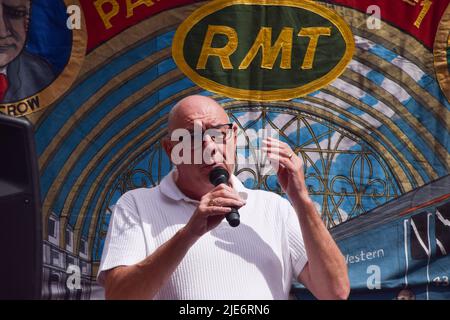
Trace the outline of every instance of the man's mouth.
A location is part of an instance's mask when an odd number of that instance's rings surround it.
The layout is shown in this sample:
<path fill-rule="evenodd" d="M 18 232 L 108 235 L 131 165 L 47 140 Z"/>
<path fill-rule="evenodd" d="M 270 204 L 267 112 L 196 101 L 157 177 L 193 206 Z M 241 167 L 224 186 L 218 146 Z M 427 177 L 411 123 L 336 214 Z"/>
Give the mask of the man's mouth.
<path fill-rule="evenodd" d="M 17 47 L 13 44 L 0 44 L 0 51 L 5 51 L 9 50 L 14 49 Z"/>
<path fill-rule="evenodd" d="M 203 168 L 208 170 L 209 171 L 217 167 L 220 167 L 226 170 L 227 170 L 226 166 L 222 163 L 215 163 L 208 165 L 204 165 L 204 167 Z"/>

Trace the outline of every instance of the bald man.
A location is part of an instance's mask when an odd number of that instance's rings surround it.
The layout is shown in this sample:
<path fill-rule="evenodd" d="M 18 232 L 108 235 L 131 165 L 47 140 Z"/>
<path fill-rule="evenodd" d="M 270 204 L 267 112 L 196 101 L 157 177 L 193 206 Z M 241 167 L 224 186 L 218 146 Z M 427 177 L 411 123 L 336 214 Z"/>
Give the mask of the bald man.
<path fill-rule="evenodd" d="M 349 282 L 344 258 L 322 221 L 307 191 L 304 179 L 302 161 L 286 144 L 274 139 L 266 139 L 264 150 L 272 161 L 280 164 L 277 174 L 279 183 L 289 197 L 290 202 L 274 193 L 265 191 L 248 189 L 233 175 L 237 137 L 237 125 L 231 123 L 223 108 L 210 98 L 199 96 L 190 96 L 177 103 L 170 113 L 168 127 L 169 134 L 163 143 L 164 148 L 176 167 L 157 187 L 132 190 L 123 195 L 115 206 L 108 231 L 98 276 L 99 283 L 104 286 L 106 299 L 288 299 L 292 281 L 296 279 L 302 283 L 319 299 L 347 299 L 349 292 Z M 209 174 L 215 167 L 221 167 L 231 174 L 228 184 L 212 185 L 209 180 Z M 224 219 L 231 207 L 239 208 L 241 224 L 232 229 Z M 199 149 L 209 158 L 196 163 L 192 160 Z"/>

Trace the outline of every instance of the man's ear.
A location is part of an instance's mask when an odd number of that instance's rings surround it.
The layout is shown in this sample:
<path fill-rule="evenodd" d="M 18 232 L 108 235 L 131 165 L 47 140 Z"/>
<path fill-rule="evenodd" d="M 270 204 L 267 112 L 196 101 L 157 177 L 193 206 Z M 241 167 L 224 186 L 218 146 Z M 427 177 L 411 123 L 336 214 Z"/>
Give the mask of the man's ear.
<path fill-rule="evenodd" d="M 232 127 L 234 139 L 234 143 L 233 160 L 233 166 L 232 170 L 234 171 L 236 166 L 237 160 L 237 140 L 238 130 L 239 128 L 237 124 L 233 122 Z"/>
<path fill-rule="evenodd" d="M 232 127 L 234 135 L 234 143 L 236 146 L 237 140 L 237 136 L 239 127 L 238 126 L 235 122 L 234 124 L 233 122 Z"/>

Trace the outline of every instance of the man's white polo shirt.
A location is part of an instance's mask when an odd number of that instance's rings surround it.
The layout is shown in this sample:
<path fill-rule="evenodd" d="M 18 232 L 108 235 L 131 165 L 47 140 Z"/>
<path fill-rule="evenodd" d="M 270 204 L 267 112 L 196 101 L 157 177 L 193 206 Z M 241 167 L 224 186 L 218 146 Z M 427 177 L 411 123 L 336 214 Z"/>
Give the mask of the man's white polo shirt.
<path fill-rule="evenodd" d="M 237 192 L 247 194 L 246 205 L 239 209 L 241 223 L 237 228 L 230 227 L 225 219 L 214 229 L 204 235 L 191 247 L 182 261 L 155 299 L 288 299 L 292 279 L 297 277 L 306 263 L 307 259 L 298 219 L 294 210 L 287 200 L 272 192 L 248 189 L 233 175 L 230 182 Z M 98 276 L 99 283 L 103 285 L 103 271 L 119 266 L 136 264 L 150 255 L 160 246 L 174 236 L 176 232 L 186 224 L 198 206 L 198 202 L 185 196 L 176 185 L 173 178 L 174 170 L 154 188 L 143 188 L 130 191 L 121 197 L 114 208 L 105 243 Z"/>

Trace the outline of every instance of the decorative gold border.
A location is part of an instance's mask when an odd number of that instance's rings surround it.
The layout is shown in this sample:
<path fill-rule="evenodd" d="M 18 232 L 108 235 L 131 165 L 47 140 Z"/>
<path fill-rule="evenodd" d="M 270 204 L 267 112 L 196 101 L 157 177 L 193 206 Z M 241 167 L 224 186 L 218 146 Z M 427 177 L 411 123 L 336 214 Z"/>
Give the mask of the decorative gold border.
<path fill-rule="evenodd" d="M 5 112 L 7 115 L 7 107 L 13 105 L 18 105 L 21 103 L 27 104 L 27 101 L 39 96 L 39 108 L 16 116 L 21 117 L 33 113 L 41 111 L 50 105 L 63 95 L 71 86 L 76 79 L 78 75 L 85 57 L 87 42 L 87 33 L 85 19 L 79 0 L 64 0 L 66 8 L 71 5 L 76 5 L 80 8 L 81 20 L 81 29 L 72 29 L 72 49 L 70 58 L 65 68 L 51 84 L 36 94 L 25 99 L 9 103 L 1 103 L 0 106 L 5 108 Z"/>
<path fill-rule="evenodd" d="M 447 50 L 450 50 L 450 4 L 449 4 L 441 20 L 436 36 L 435 40 L 433 54 L 434 52 L 434 65 L 435 69 L 436 77 L 446 98 L 450 103 L 450 74 L 449 70 L 450 66 L 447 59 Z"/>
<path fill-rule="evenodd" d="M 178 28 L 173 39 L 172 54 L 175 62 L 182 72 L 198 85 L 213 92 L 226 95 L 226 96 L 242 100 L 264 101 L 275 100 L 289 100 L 307 94 L 325 86 L 337 78 L 344 72 L 346 67 L 350 62 L 355 51 L 355 45 L 353 35 L 349 27 L 346 23 L 338 14 L 324 6 L 312 2 L 289 0 L 216 0 L 205 5 L 194 11 Z M 185 37 L 195 24 L 208 15 L 226 7 L 237 4 L 250 5 L 252 4 L 263 5 L 289 6 L 303 9 L 314 12 L 333 23 L 341 33 L 346 43 L 346 51 L 341 61 L 328 73 L 324 76 L 305 85 L 291 89 L 280 89 L 268 91 L 238 89 L 226 86 L 201 76 L 192 69 L 186 62 L 184 58 L 183 52 Z"/>

